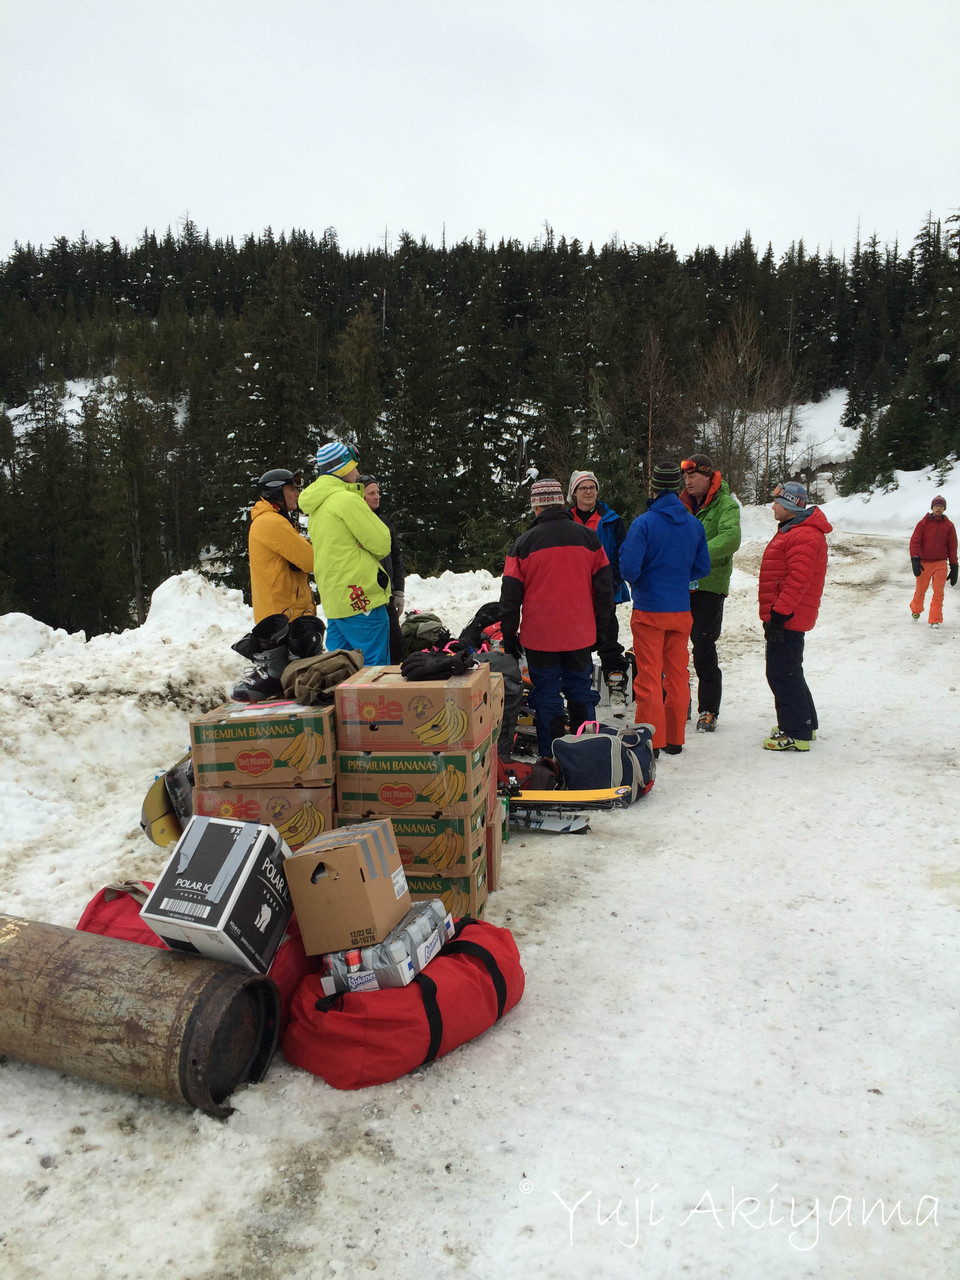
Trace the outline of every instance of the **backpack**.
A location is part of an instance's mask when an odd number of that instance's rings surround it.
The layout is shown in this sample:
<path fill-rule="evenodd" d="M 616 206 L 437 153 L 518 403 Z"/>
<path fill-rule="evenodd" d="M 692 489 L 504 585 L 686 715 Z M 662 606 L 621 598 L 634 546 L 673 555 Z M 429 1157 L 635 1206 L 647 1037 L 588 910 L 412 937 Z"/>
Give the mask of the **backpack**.
<path fill-rule="evenodd" d="M 482 605 L 473 618 L 461 632 L 459 638 L 467 643 L 474 649 L 479 650 L 484 642 L 485 633 L 493 626 L 499 627 L 501 616 L 501 606 L 499 600 Z"/>
<path fill-rule="evenodd" d="M 529 762 L 514 760 L 505 760 L 498 755 L 497 762 L 497 774 L 498 790 L 512 796 L 519 791 L 538 790 L 552 790 L 560 787 L 560 774 L 556 766 L 545 761 Z"/>
<path fill-rule="evenodd" d="M 321 975 L 307 975 L 300 984 L 293 999 L 283 1045 L 284 1057 L 292 1064 L 319 1076 L 336 1089 L 354 1089 L 392 1081 L 419 1068 L 483 1033 L 519 1001 L 525 984 L 517 946 L 509 930 L 466 917 L 459 920 L 453 937 L 406 987 L 324 996 Z"/>
<path fill-rule="evenodd" d="M 449 643 L 452 637 L 437 614 L 430 612 L 421 612 L 407 611 L 400 628 L 401 636 L 401 655 L 404 660 L 414 652 L 434 648 L 442 648 Z"/>
<path fill-rule="evenodd" d="M 618 730 L 595 721 L 585 723 L 576 734 L 569 734 L 552 741 L 553 755 L 562 773 L 565 788 L 571 790 L 591 790 L 625 786 L 630 788 L 629 804 L 646 794 L 655 782 L 655 764 L 652 748 L 653 727 L 648 724 L 634 724 Z"/>

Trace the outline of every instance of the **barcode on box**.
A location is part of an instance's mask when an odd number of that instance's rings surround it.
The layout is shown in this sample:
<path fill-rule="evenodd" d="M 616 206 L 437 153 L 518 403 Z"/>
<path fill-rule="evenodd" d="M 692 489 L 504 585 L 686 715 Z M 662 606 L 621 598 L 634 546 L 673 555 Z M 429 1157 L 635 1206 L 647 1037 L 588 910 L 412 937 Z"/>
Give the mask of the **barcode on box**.
<path fill-rule="evenodd" d="M 186 915 L 196 918 L 205 918 L 210 914 L 211 906 L 172 898 L 166 898 L 161 901 L 160 907 L 161 911 L 168 911 Z"/>

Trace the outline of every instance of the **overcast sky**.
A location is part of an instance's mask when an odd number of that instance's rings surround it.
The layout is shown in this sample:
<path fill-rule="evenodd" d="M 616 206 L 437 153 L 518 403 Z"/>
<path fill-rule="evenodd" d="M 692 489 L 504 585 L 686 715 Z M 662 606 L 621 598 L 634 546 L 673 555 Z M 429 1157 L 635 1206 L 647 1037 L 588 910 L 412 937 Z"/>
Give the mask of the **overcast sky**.
<path fill-rule="evenodd" d="M 781 253 L 795 240 L 842 255 L 860 235 L 909 246 L 929 212 L 943 219 L 960 207 L 960 2 L 954 0 L 275 0 L 0 0 L 0 257 L 17 242 L 49 245 L 58 235 L 134 243 L 144 230 L 178 229 L 187 215 L 214 238 L 334 226 L 344 249 L 394 242 L 402 229 L 437 245 L 485 234 L 531 243 L 549 222 L 558 237 L 647 244 L 663 237 L 685 255 L 699 244 L 732 245 L 749 229 L 756 243 Z"/>

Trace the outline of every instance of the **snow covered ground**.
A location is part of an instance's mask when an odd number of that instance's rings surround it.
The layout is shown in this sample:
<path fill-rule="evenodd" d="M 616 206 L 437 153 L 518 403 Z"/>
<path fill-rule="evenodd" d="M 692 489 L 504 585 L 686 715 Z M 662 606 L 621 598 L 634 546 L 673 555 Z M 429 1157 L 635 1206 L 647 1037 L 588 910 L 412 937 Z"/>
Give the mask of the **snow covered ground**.
<path fill-rule="evenodd" d="M 926 474 L 901 475 L 897 493 L 827 504 L 835 529 L 821 618 L 807 645 L 807 670 L 823 728 L 808 757 L 763 753 L 759 744 L 774 720 L 755 601 L 759 557 L 775 526 L 769 508 L 747 508 L 722 638 L 725 696 L 718 733 L 691 736 L 681 757 L 662 757 L 654 790 L 631 810 L 595 815 L 589 836 L 515 835 L 504 851 L 502 889 L 490 899 L 487 917 L 514 930 L 528 980 L 521 1004 L 481 1039 L 395 1084 L 344 1094 L 277 1058 L 262 1084 L 238 1092 L 228 1121 L 0 1058 L 0 1272 L 6 1280 L 171 1277 L 175 1280 L 321 1280 L 326 1277 L 674 1277 L 801 1280 L 949 1280 L 960 1275 L 957 1062 L 960 882 L 958 792 L 960 590 L 948 590 L 943 629 L 911 621 L 908 535 L 938 490 L 960 517 L 960 467 L 942 485 Z M 157 875 L 165 856 L 139 832 L 140 803 L 150 780 L 184 750 L 189 716 L 220 701 L 244 664 L 228 647 L 251 623 L 242 599 L 189 572 L 161 586 L 143 628 L 84 642 L 19 615 L 0 616 L 0 912 L 71 926 L 104 882 Z M 499 588 L 487 573 L 407 580 L 407 607 L 434 609 L 456 630 Z"/>

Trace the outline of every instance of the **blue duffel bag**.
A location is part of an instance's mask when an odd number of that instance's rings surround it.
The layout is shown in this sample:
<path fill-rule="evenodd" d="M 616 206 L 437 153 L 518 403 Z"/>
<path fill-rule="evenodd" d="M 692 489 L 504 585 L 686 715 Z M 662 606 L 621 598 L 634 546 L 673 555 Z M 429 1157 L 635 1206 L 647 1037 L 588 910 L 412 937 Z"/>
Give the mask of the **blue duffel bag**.
<path fill-rule="evenodd" d="M 654 783 L 656 766 L 652 750 L 653 725 L 639 723 L 619 729 L 595 721 L 585 723 L 577 732 L 555 739 L 552 744 L 553 757 L 561 771 L 564 790 L 587 790 L 630 787 L 629 802 L 633 802 L 650 790 Z"/>

